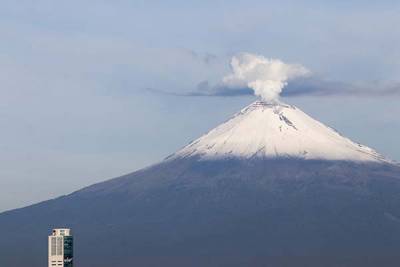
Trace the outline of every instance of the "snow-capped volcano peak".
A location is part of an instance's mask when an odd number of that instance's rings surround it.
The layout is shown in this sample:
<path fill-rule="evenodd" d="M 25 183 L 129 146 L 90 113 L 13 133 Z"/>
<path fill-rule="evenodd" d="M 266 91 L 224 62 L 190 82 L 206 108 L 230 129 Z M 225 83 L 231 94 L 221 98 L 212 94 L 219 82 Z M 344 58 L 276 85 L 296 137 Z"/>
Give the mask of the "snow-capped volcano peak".
<path fill-rule="evenodd" d="M 354 142 L 309 116 L 296 107 L 282 103 L 269 103 L 261 101 L 256 101 L 245 108 L 228 120 L 174 154 L 171 158 L 179 158 L 193 156 L 198 156 L 204 159 L 240 157 L 247 158 L 257 157 L 274 158 L 292 158 L 361 161 L 369 161 L 382 162 L 387 160 L 372 149 Z"/>

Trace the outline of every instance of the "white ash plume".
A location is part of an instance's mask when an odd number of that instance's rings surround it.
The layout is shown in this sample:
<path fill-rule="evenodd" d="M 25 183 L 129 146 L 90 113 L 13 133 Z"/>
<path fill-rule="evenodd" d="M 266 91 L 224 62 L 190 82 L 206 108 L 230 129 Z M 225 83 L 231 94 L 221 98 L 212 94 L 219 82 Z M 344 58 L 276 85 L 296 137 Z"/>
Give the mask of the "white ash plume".
<path fill-rule="evenodd" d="M 232 58 L 231 63 L 232 73 L 223 78 L 223 84 L 229 87 L 248 87 L 254 90 L 255 95 L 260 96 L 264 101 L 271 102 L 277 102 L 280 94 L 285 86 L 286 86 L 289 80 L 296 78 L 307 76 L 311 73 L 307 68 L 299 64 L 288 64 L 278 59 L 268 59 L 263 56 L 247 53 L 240 53 Z"/>

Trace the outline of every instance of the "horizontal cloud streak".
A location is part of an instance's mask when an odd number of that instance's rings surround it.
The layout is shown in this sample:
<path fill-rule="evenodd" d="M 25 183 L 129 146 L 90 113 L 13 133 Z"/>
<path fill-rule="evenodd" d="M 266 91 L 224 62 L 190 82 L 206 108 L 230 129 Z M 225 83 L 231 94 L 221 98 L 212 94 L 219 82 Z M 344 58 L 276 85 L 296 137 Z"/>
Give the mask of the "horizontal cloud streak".
<path fill-rule="evenodd" d="M 379 82 L 363 83 L 353 83 L 327 80 L 315 78 L 304 78 L 302 79 L 297 79 L 288 84 L 284 91 L 280 94 L 285 97 L 308 96 L 322 96 L 320 97 L 337 95 L 348 96 L 400 96 L 400 82 L 383 83 Z M 200 96 L 209 97 L 232 97 L 252 95 L 254 94 L 253 90 L 245 86 L 243 87 L 231 87 L 221 84 L 210 86 L 209 81 L 201 81 L 193 91 L 186 92 L 166 91 L 161 89 L 147 88 L 147 91 L 154 93 L 160 94 L 180 96 L 191 96 L 196 97 Z"/>

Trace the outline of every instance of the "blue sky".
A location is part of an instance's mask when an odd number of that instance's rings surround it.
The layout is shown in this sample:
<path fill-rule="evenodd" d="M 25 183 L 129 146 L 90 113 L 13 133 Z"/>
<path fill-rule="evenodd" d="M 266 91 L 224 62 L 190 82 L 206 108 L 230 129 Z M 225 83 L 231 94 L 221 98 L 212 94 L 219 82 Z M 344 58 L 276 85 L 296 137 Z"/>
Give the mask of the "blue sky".
<path fill-rule="evenodd" d="M 71 192 L 84 186 L 129 172 L 158 161 L 222 121 L 256 98 L 250 95 L 230 97 L 187 97 L 157 93 L 148 89 L 184 94 L 195 91 L 199 83 L 206 81 L 211 85 L 217 84 L 229 70 L 229 59 L 238 52 L 248 52 L 302 64 L 312 71 L 317 79 L 365 88 L 365 94 L 353 93 L 340 94 L 340 85 L 327 95 L 317 96 L 304 94 L 300 97 L 286 97 L 285 101 L 297 105 L 311 115 L 353 139 L 374 148 L 393 159 L 400 160 L 400 119 L 400 94 L 397 86 L 400 81 L 400 3 L 396 1 L 129 1 L 73 1 L 28 0 L 14 1 L 3 0 L 0 8 L 0 211 L 22 206 Z M 389 86 L 395 88 L 392 94 L 379 93 Z"/>

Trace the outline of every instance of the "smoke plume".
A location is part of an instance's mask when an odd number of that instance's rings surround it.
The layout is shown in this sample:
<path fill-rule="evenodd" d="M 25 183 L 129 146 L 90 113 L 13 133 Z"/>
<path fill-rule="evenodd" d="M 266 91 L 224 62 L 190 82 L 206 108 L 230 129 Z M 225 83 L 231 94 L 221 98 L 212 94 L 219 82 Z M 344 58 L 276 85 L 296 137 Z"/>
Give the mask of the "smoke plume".
<path fill-rule="evenodd" d="M 232 58 L 231 63 L 232 73 L 223 78 L 223 84 L 229 87 L 235 88 L 242 87 L 247 87 L 252 89 L 256 95 L 261 97 L 264 101 L 273 102 L 278 101 L 279 96 L 283 89 L 287 84 L 289 80 L 300 77 L 306 76 L 310 74 L 309 70 L 303 66 L 298 64 L 287 64 L 278 59 L 269 59 L 262 56 L 248 53 L 241 53 Z"/>

